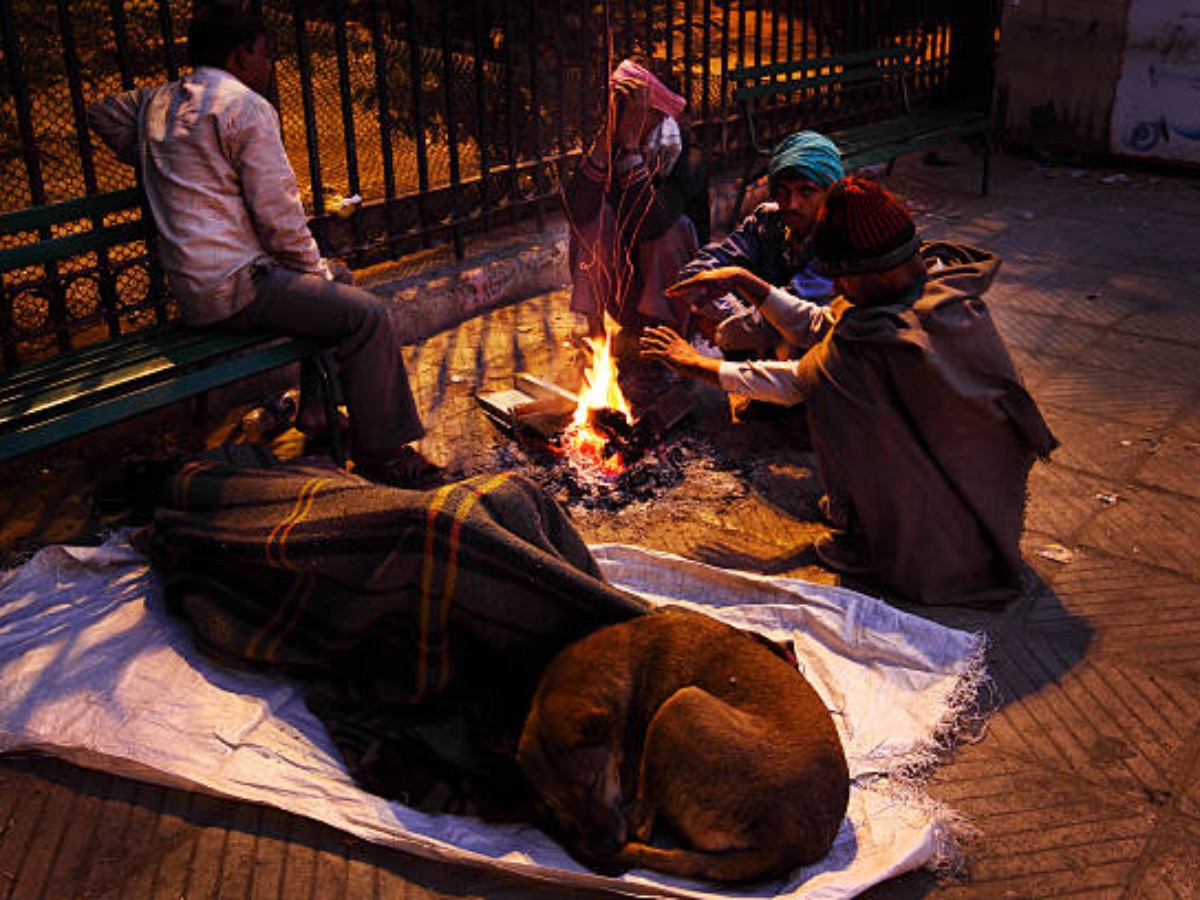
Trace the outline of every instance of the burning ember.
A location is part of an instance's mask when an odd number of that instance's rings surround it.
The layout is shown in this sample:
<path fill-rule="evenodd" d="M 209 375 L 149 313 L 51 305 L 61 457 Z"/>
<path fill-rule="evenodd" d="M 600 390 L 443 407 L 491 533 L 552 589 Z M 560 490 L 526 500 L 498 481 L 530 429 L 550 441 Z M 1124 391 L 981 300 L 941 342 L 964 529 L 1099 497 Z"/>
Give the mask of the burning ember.
<path fill-rule="evenodd" d="M 565 428 L 559 439 L 559 447 L 563 454 L 585 472 L 614 480 L 625 470 L 627 461 L 620 444 L 628 445 L 632 424 L 629 406 L 618 384 L 615 361 L 612 356 L 610 336 L 607 332 L 603 339 L 586 339 L 592 352 L 590 370 L 584 374 L 584 387 L 579 393 L 579 401 L 570 424 Z"/>
<path fill-rule="evenodd" d="M 668 385 L 634 419 L 633 408 L 618 385 L 610 340 L 590 340 L 592 355 L 582 392 L 573 393 L 528 373 L 517 373 L 513 389 L 478 395 L 484 412 L 516 439 L 497 449 L 498 462 L 505 468 L 525 470 L 565 505 L 579 504 L 589 509 L 619 510 L 631 502 L 645 500 L 680 483 L 687 460 L 705 453 L 689 439 L 676 439 L 666 446 L 661 439 L 693 409 L 691 395 L 682 385 Z"/>

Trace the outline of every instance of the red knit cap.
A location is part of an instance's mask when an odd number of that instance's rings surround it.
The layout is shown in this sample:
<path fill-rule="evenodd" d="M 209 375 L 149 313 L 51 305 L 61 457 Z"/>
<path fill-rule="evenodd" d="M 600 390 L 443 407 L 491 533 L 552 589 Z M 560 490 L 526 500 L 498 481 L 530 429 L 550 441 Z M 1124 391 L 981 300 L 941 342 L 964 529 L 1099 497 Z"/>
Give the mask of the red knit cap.
<path fill-rule="evenodd" d="M 819 215 L 813 238 L 815 252 L 821 271 L 829 277 L 887 270 L 908 260 L 917 252 L 918 242 L 914 220 L 900 201 L 877 183 L 857 176 L 849 176 L 834 184 L 828 191 Z"/>

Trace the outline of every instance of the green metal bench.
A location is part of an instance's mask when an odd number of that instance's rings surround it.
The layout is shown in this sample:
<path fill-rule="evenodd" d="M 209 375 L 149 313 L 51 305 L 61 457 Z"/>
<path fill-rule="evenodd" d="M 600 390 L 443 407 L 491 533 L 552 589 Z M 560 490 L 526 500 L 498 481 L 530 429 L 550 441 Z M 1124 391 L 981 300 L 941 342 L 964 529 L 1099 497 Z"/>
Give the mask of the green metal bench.
<path fill-rule="evenodd" d="M 742 109 L 753 151 L 743 175 L 730 229 L 736 225 L 746 191 L 764 172 L 776 140 L 812 121 L 863 118 L 867 121 L 823 132 L 838 145 L 847 172 L 887 161 L 889 174 L 896 157 L 955 139 L 980 135 L 985 140 L 981 193 L 988 193 L 991 154 L 990 119 L 987 108 L 955 106 L 915 107 L 912 101 L 912 83 L 917 73 L 915 53 L 910 47 L 891 48 L 735 69 L 727 74 L 734 84 L 733 97 Z M 771 138 L 759 120 L 764 116 L 778 118 L 783 112 L 788 130 Z M 776 102 L 781 98 L 790 98 L 786 106 Z"/>
<path fill-rule="evenodd" d="M 315 340 L 268 333 L 247 333 L 210 327 L 199 328 L 173 323 L 152 325 L 0 372 L 0 461 L 11 459 L 181 400 L 204 395 L 209 390 L 295 362 L 313 366 L 319 378 L 328 421 L 337 422 L 333 375 L 322 354 L 327 346 Z M 11 292 L 30 272 L 50 280 L 61 268 L 93 261 L 104 265 L 115 250 L 141 241 L 152 248 L 153 226 L 141 190 L 135 188 L 1 214 L 0 225 L 0 276 L 4 281 L 11 315 Z M 331 430 L 332 456 L 342 465 L 347 457 L 336 428 Z"/>

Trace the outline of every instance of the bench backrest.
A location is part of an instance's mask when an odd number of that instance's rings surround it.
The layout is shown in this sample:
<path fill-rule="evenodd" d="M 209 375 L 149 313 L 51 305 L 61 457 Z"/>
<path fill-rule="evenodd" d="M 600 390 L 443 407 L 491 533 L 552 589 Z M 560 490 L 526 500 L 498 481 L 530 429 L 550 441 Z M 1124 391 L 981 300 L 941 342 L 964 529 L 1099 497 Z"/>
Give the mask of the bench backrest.
<path fill-rule="evenodd" d="M 166 295 L 153 253 L 154 229 L 142 189 L 135 187 L 0 214 L 0 275 L 6 302 L 0 305 L 0 348 L 5 369 L 18 365 L 22 345 L 43 343 L 52 336 L 60 351 L 70 349 L 74 334 L 102 324 L 114 335 L 125 329 L 121 321 L 141 310 L 153 310 L 155 321 L 164 321 Z M 125 274 L 132 269 L 138 270 L 136 277 Z"/>
<path fill-rule="evenodd" d="M 727 75 L 734 85 L 732 97 L 742 106 L 755 149 L 766 152 L 757 132 L 756 113 L 780 108 L 771 101 L 786 100 L 785 110 L 805 101 L 820 105 L 826 112 L 839 105 L 851 107 L 842 101 L 850 90 L 875 91 L 882 94 L 880 101 L 895 108 L 894 113 L 908 112 L 910 108 L 909 83 L 916 69 L 916 52 L 908 46 L 896 46 L 881 50 L 861 51 L 840 55 L 774 63 L 731 70 Z M 794 123 L 788 122 L 788 131 Z"/>

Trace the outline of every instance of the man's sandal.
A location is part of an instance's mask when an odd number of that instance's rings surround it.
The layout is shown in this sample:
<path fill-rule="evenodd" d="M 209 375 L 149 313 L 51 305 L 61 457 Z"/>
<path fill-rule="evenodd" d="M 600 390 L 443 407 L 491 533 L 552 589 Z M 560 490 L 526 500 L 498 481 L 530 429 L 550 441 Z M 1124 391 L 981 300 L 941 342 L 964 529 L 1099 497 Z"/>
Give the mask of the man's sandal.
<path fill-rule="evenodd" d="M 363 463 L 355 466 L 355 473 L 369 480 L 389 486 L 417 490 L 426 489 L 438 486 L 445 482 L 445 471 L 411 447 L 403 447 L 399 452 L 383 461 Z"/>

